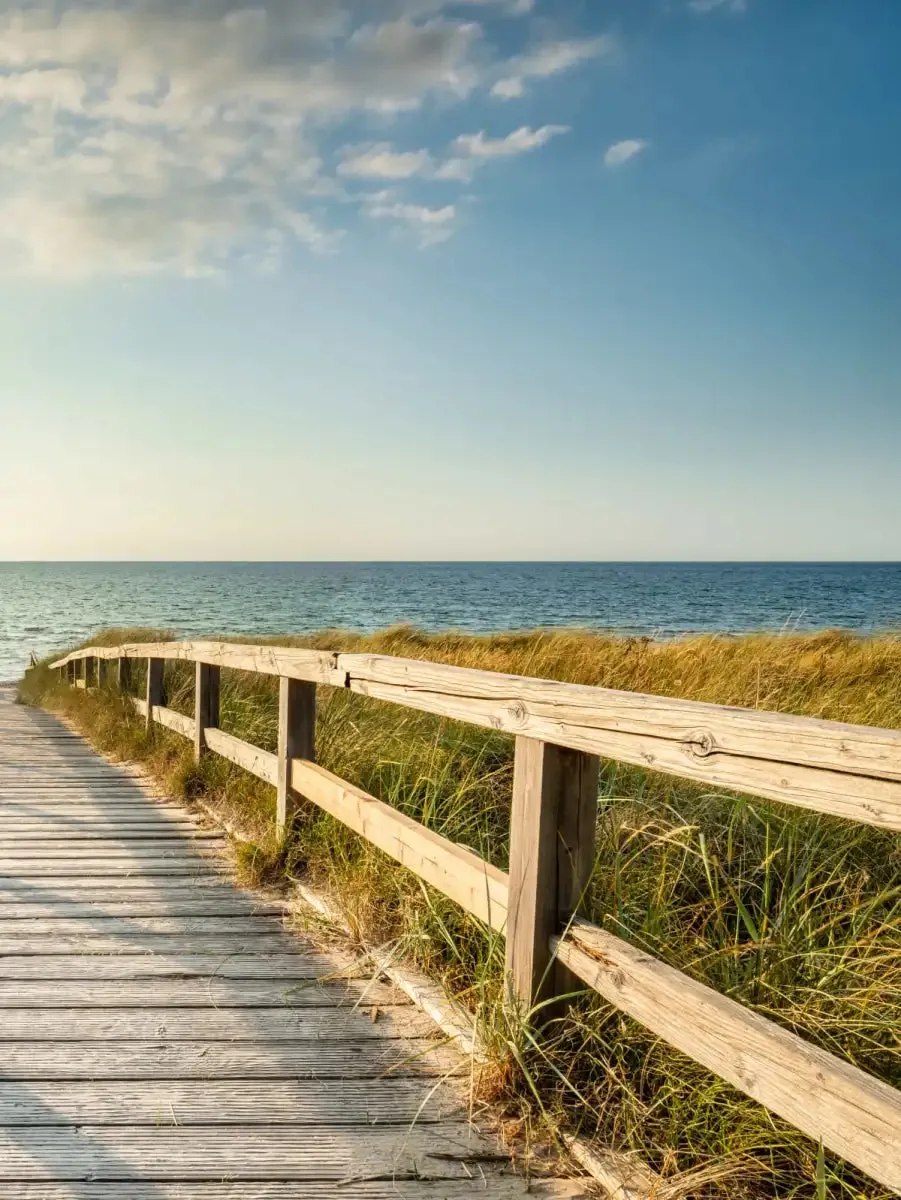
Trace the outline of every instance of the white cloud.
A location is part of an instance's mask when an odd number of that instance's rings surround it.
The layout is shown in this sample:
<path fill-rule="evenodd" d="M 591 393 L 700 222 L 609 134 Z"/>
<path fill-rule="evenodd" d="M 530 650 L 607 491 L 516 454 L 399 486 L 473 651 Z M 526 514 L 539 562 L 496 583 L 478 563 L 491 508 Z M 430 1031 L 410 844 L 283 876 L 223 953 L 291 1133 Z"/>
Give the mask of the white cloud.
<path fill-rule="evenodd" d="M 370 179 L 401 180 L 428 173 L 432 166 L 432 158 L 427 150 L 396 152 L 389 143 L 382 142 L 364 146 L 348 147 L 337 169 L 339 175 Z"/>
<path fill-rule="evenodd" d="M 456 206 L 451 204 L 437 208 L 401 202 L 388 202 L 386 197 L 378 196 L 378 202 L 369 204 L 366 210 L 368 216 L 376 220 L 386 219 L 405 225 L 412 231 L 420 248 L 424 248 L 435 245 L 447 240 L 452 234 L 457 213 Z"/>
<path fill-rule="evenodd" d="M 695 13 L 705 14 L 717 10 L 729 11 L 736 14 L 745 12 L 747 8 L 747 0 L 688 0 L 688 8 Z"/>
<path fill-rule="evenodd" d="M 507 63 L 505 74 L 494 83 L 490 93 L 497 98 L 508 100 L 518 98 L 524 94 L 526 81 L 531 78 L 545 78 L 567 70 L 582 62 L 599 57 L 611 51 L 615 45 L 614 39 L 608 36 L 547 43 L 528 54 L 514 59 Z"/>
<path fill-rule="evenodd" d="M 437 100 L 446 108 L 503 79 L 549 76 L 601 51 L 601 39 L 555 43 L 502 64 L 495 58 L 477 18 L 489 14 L 515 18 L 533 10 L 530 0 L 316 0 L 16 0 L 0 7 L 0 270 L 64 276 L 169 271 L 197 274 L 224 271 L 236 262 L 272 271 L 299 246 L 327 252 L 340 242 L 347 198 L 375 208 L 353 194 L 354 180 L 469 182 L 480 163 L 540 147 L 563 127 L 524 128 L 495 141 L 483 133 L 463 136 L 444 157 L 396 138 L 348 146 L 335 157 L 332 140 L 345 123 L 382 124 Z M 449 233 L 454 227 L 454 205 L 430 209 L 399 196 L 384 205 L 397 225 Z"/>
<path fill-rule="evenodd" d="M 648 144 L 645 140 L 637 139 L 628 139 L 609 145 L 604 157 L 606 167 L 615 168 L 621 166 L 645 150 Z"/>
<path fill-rule="evenodd" d="M 545 125 L 538 129 L 533 129 L 527 126 L 521 127 L 505 137 L 494 139 L 487 137 L 484 131 L 473 134 L 461 135 L 454 142 L 454 148 L 461 153 L 475 159 L 488 159 L 515 156 L 541 147 L 548 143 L 552 138 L 569 132 L 569 127 L 560 125 Z"/>

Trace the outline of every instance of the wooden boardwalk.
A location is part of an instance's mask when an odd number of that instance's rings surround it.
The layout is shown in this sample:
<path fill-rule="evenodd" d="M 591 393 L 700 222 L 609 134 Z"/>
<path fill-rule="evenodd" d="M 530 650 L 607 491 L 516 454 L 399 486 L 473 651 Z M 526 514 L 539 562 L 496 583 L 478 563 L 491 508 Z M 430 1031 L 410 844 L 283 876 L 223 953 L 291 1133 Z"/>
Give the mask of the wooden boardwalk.
<path fill-rule="evenodd" d="M 129 773 L 106 763 L 50 715 L 13 705 L 13 689 L 0 687 L 0 1197 L 4 1200 L 361 1200 L 461 1200 L 465 1197 L 578 1196 L 580 1187 L 560 1181 L 527 1182 L 514 1176 L 495 1143 L 472 1127 L 465 1104 L 466 1065 L 440 1043 L 435 1027 L 398 991 L 359 972 L 337 978 L 344 966 L 283 929 L 281 910 L 234 886 L 217 837 L 201 832 L 182 808 L 154 800 Z"/>

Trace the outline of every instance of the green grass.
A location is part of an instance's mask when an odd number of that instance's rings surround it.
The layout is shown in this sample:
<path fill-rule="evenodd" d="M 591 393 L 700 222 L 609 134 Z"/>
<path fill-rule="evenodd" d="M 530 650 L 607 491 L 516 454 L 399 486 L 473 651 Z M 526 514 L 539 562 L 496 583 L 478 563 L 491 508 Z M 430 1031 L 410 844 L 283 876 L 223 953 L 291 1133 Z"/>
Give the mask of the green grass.
<path fill-rule="evenodd" d="M 390 942 L 475 1010 L 498 1055 L 492 1090 L 514 1121 L 559 1124 L 608 1146 L 637 1151 L 668 1178 L 699 1167 L 725 1164 L 726 1176 L 705 1186 L 700 1195 L 746 1198 L 883 1197 L 888 1193 L 599 1000 L 588 996 L 536 1041 L 505 1020 L 499 1003 L 504 946 L 478 923 L 326 815 L 304 810 L 287 844 L 275 845 L 273 790 L 214 757 L 196 771 L 186 742 L 161 731 L 149 742 L 132 711 L 112 690 L 100 696 L 60 689 L 43 666 L 28 675 L 22 698 L 66 712 L 101 749 L 146 763 L 169 787 L 188 797 L 200 795 L 254 837 L 256 871 L 308 877 L 343 901 L 349 923 L 370 942 Z M 684 781 L 612 763 L 603 764 L 596 867 L 585 909 L 592 919 L 694 977 L 898 1087 L 901 1078 L 901 837 L 780 805 L 715 793 Z M 715 637 L 663 643 L 571 632 L 479 637 L 452 634 L 432 637 L 404 628 L 366 637 L 337 632 L 280 641 L 331 649 L 368 650 L 573 681 L 898 728 L 901 724 L 901 640 L 842 635 Z M 501 867 L 506 867 L 513 741 L 501 735 L 322 687 L 317 723 L 317 754 L 325 766 Z M 268 750 L 276 746 L 277 695 L 274 680 L 229 671 L 223 674 L 222 727 Z M 166 668 L 169 704 L 192 713 L 193 673 L 180 663 Z M 149 631 L 109 631 L 97 638 L 110 644 L 159 636 Z"/>

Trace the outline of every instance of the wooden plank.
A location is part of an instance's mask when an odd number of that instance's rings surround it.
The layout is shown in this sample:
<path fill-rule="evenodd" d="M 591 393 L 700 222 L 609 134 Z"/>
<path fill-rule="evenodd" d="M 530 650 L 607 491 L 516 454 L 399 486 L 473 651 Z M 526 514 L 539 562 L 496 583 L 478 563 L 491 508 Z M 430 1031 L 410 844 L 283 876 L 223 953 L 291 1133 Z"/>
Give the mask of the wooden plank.
<path fill-rule="evenodd" d="M 178 838 L 124 841 L 119 839 L 96 839 L 86 842 L 74 838 L 54 843 L 50 841 L 7 842 L 0 849 L 2 860 L 20 862 L 24 867 L 33 862 L 53 863 L 69 860 L 80 861 L 87 855 L 94 859 L 126 860 L 161 859 L 190 863 L 205 862 L 228 846 L 224 839 L 205 839 L 194 846 Z"/>
<path fill-rule="evenodd" d="M 248 1082 L 272 1079 L 335 1079 L 466 1075 L 466 1067 L 457 1054 L 431 1044 L 427 1039 L 417 1042 L 404 1038 L 354 1037 L 344 1022 L 335 1036 L 273 1043 L 268 1042 L 201 1039 L 196 1041 L 149 1039 L 145 1041 L 0 1041 L 0 1071 L 6 1080 L 53 1080 L 234 1079 Z M 334 1022 L 344 1010 L 321 1010 L 324 1019 Z M 170 1014 L 175 1023 L 180 1019 L 177 1009 Z M 219 1014 L 209 1013 L 210 1018 L 219 1021 Z"/>
<path fill-rule="evenodd" d="M 203 662 L 213 666 L 279 677 L 287 677 L 315 683 L 327 683 L 337 686 L 344 686 L 344 679 L 336 666 L 338 655 L 334 652 L 320 651 L 302 648 L 198 640 L 144 644 L 128 644 L 118 647 L 94 647 L 91 651 L 99 657 L 156 658 L 168 661 Z M 88 653 L 82 649 L 66 656 L 52 665 L 57 666 L 70 661 L 79 661 Z"/>
<path fill-rule="evenodd" d="M 315 764 L 294 759 L 291 765 L 292 787 L 299 795 L 328 812 L 494 929 L 503 931 L 507 918 L 507 876 L 471 852 L 449 841 L 401 813 Z"/>
<path fill-rule="evenodd" d="M 127 901 L 108 898 L 116 893 L 91 894 L 90 899 L 83 902 L 35 898 L 20 902 L 18 897 L 10 899 L 0 894 L 0 912 L 5 920 L 26 920 L 36 917 L 75 918 L 112 917 L 219 916 L 231 914 L 250 915 L 278 915 L 284 911 L 284 905 L 260 900 L 253 902 L 226 896 L 211 899 L 157 898 L 146 892 L 138 893 Z"/>
<path fill-rule="evenodd" d="M 901 1094 L 884 1083 L 600 929 L 579 921 L 564 939 L 555 939 L 556 952 L 567 967 L 616 1007 L 689 1056 L 885 1186 L 897 1189 L 901 1180 Z"/>
<path fill-rule="evenodd" d="M 215 859 L 203 860 L 193 857 L 181 859 L 165 858 L 146 859 L 133 857 L 125 859 L 81 858 L 40 863 L 34 860 L 0 859 L 0 888 L 6 885 L 4 881 L 15 878 L 26 879 L 30 878 L 88 876 L 98 879 L 104 876 L 125 876 L 139 874 L 146 876 L 198 876 L 204 874 L 221 873 L 222 869 Z"/>
<path fill-rule="evenodd" d="M 270 784 L 277 785 L 277 755 L 262 750 L 219 729 L 211 729 L 207 731 L 206 739 L 209 749 L 220 755 Z"/>
<path fill-rule="evenodd" d="M 757 795 L 884 828 L 901 831 L 901 731 L 884 730 L 601 689 L 376 656 L 341 656 L 351 691 L 513 734 L 526 736 L 694 780 L 709 786 Z M 827 762 L 835 767 L 810 766 Z"/>
<path fill-rule="evenodd" d="M 177 917 L 120 918 L 98 914 L 90 919 L 34 918 L 25 923 L 20 920 L 6 920 L 0 908 L 0 939 L 15 935 L 33 940 L 42 937 L 77 937 L 87 934 L 102 935 L 112 938 L 142 934 L 169 935 L 272 934 L 285 931 L 281 917 L 227 915 L 181 918 Z"/>
<path fill-rule="evenodd" d="M 49 891 L 61 898 L 67 895 L 84 894 L 87 898 L 94 890 L 110 893 L 114 890 L 139 891 L 162 898 L 176 895 L 205 897 L 215 895 L 234 894 L 234 888 L 225 872 L 180 875 L 158 878 L 140 875 L 115 874 L 98 878 L 80 874 L 64 880 L 57 879 L 56 873 L 48 875 L 34 875 L 29 871 L 0 881 L 0 895 L 8 897 L 45 894 Z"/>
<path fill-rule="evenodd" d="M 511 1176 L 491 1178 L 490 1193 L 482 1177 L 475 1172 L 472 1180 L 440 1181 L 387 1179 L 340 1183 L 340 1200 L 467 1200 L 486 1195 L 492 1200 L 575 1200 L 588 1196 L 584 1184 L 576 1180 L 525 1180 Z M 151 1183 L 129 1182 L 127 1200 L 335 1200 L 336 1186 L 333 1181 L 294 1181 L 288 1182 L 254 1181 L 250 1194 L 247 1183 L 211 1182 L 169 1183 L 156 1181 Z M 24 1183 L 16 1182 L 4 1183 L 4 1200 L 123 1200 L 121 1183 L 71 1182 L 66 1183 L 38 1182 Z"/>
<path fill-rule="evenodd" d="M 351 1006 L 363 1000 L 369 1005 L 386 1005 L 398 1002 L 403 995 L 390 985 L 368 981 L 358 982 L 354 980 L 299 984 L 288 981 L 211 979 L 194 979 L 107 981 L 58 980 L 50 982 L 26 980 L 0 980 L 0 1008 L 36 1007 L 41 1009 L 83 1007 L 148 1007 L 251 1008 L 283 1005 L 287 1007 L 324 1007 Z"/>
<path fill-rule="evenodd" d="M 475 1168 L 488 1178 L 500 1170 L 496 1147 L 464 1122 L 446 1122 L 397 1128 L 358 1126 L 350 1138 L 345 1130 L 320 1126 L 313 1138 L 305 1128 L 252 1126 L 165 1128 L 84 1125 L 77 1130 L 32 1128 L 0 1129 L 0 1161 L 3 1176 L 19 1181 L 48 1179 L 54 1181 L 93 1179 L 126 1182 L 132 1180 L 221 1180 L 296 1179 L 341 1181 L 374 1175 L 418 1179 L 471 1179 Z"/>
<path fill-rule="evenodd" d="M 213 976 L 232 979 L 293 979 L 314 980 L 335 974 L 339 969 L 334 961 L 308 948 L 298 941 L 296 953 L 236 953 L 228 956 L 172 953 L 168 952 L 125 955 L 113 952 L 107 955 L 58 955 L 43 953 L 5 956 L 0 959 L 0 979 L 69 980 L 161 979 L 206 978 Z M 347 969 L 341 971 L 341 977 L 369 978 L 372 970 L 351 963 Z"/>
<path fill-rule="evenodd" d="M 294 758 L 315 762 L 316 685 L 281 677 L 279 695 L 279 724 L 278 728 L 276 832 L 279 839 L 284 836 L 293 813 L 296 797 L 291 788 L 291 762 Z"/>
<path fill-rule="evenodd" d="M 147 662 L 145 704 L 144 714 L 148 733 L 152 730 L 154 708 L 163 708 L 165 704 L 164 693 L 164 660 L 156 657 L 148 657 Z"/>
<path fill-rule="evenodd" d="M 593 870 L 599 763 L 596 757 L 519 736 L 516 742 L 512 805 L 508 919 L 506 933 L 506 972 L 512 1000 L 538 1024 L 553 1014 L 546 1002 L 573 989 L 553 964 L 549 938 L 562 931 L 581 902 L 581 895 Z"/>
<path fill-rule="evenodd" d="M 262 1087 L 248 1088 L 243 1081 L 181 1080 L 133 1083 L 118 1081 L 86 1082 L 35 1082 L 24 1088 L 19 1082 L 0 1081 L 0 1128 L 33 1127 L 70 1127 L 79 1125 L 176 1127 L 231 1125 L 337 1126 L 427 1124 L 443 1120 L 465 1118 L 466 1104 L 459 1091 L 445 1084 L 426 1092 L 419 1081 L 404 1079 L 364 1080 L 272 1080 Z"/>
<path fill-rule="evenodd" d="M 153 721 L 191 740 L 195 739 L 195 720 L 167 707 L 158 705 L 153 707 L 152 715 Z"/>
<path fill-rule="evenodd" d="M 380 1007 L 377 1021 L 371 1020 L 371 1008 L 364 1007 L 176 1009 L 158 1008 L 56 1009 L 41 1011 L 29 1008 L 3 1010 L 3 1037 L 0 1041 L 0 1068 L 4 1078 L 129 1078 L 127 1070 L 139 1071 L 141 1078 L 203 1078 L 203 1044 L 213 1042 L 211 1062 L 207 1064 L 209 1076 L 234 1078 L 238 1060 L 231 1060 L 224 1077 L 216 1065 L 222 1049 L 239 1044 L 258 1053 L 256 1058 L 248 1059 L 248 1078 L 289 1076 L 295 1071 L 307 1078 L 316 1077 L 315 1044 L 300 1055 L 298 1043 L 348 1042 L 351 1046 L 344 1060 L 336 1046 L 328 1049 L 322 1077 L 329 1077 L 328 1058 L 344 1062 L 345 1078 L 357 1077 L 352 1056 L 374 1041 L 387 1041 L 395 1062 L 403 1061 L 402 1049 L 416 1057 L 445 1043 L 432 1021 L 408 1003 Z M 94 1049 L 128 1052 L 128 1042 L 135 1043 L 151 1058 L 142 1069 L 133 1055 L 120 1066 L 94 1054 Z M 34 1075 L 24 1044 L 30 1044 L 40 1073 Z M 458 1056 L 445 1060 L 465 1071 L 467 1063 Z M 166 1058 L 155 1062 L 155 1052 L 168 1046 Z M 58 1068 L 52 1068 L 52 1055 L 61 1061 Z M 382 1071 L 390 1066 L 380 1057 Z"/>
<path fill-rule="evenodd" d="M 16 934 L 0 939 L 0 955 L 43 955 L 47 954 L 92 955 L 186 953 L 226 956 L 241 953 L 291 953 L 298 944 L 296 938 L 288 933 L 275 934 L 173 934 L 169 935 L 149 934 L 122 934 L 112 937 L 89 926 L 84 935 L 68 937 L 46 937 L 39 940 L 26 941 Z"/>
<path fill-rule="evenodd" d="M 209 728 L 218 727 L 220 718 L 220 668 L 198 661 L 195 665 L 195 719 L 193 725 L 195 756 L 195 762 L 199 764 L 208 747 L 206 732 Z"/>

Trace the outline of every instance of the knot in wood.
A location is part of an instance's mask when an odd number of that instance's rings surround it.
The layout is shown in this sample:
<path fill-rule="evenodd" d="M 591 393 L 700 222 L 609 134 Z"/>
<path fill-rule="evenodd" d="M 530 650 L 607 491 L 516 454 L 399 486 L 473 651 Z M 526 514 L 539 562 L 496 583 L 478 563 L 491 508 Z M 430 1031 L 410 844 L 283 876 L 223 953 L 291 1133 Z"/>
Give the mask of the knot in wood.
<path fill-rule="evenodd" d="M 528 713 L 524 703 L 519 700 L 514 700 L 509 705 L 507 710 L 512 724 L 521 726 L 527 721 Z"/>
<path fill-rule="evenodd" d="M 704 758 L 715 752 L 717 748 L 714 737 L 708 730 L 697 729 L 689 732 L 683 740 L 683 746 L 693 757 Z"/>

